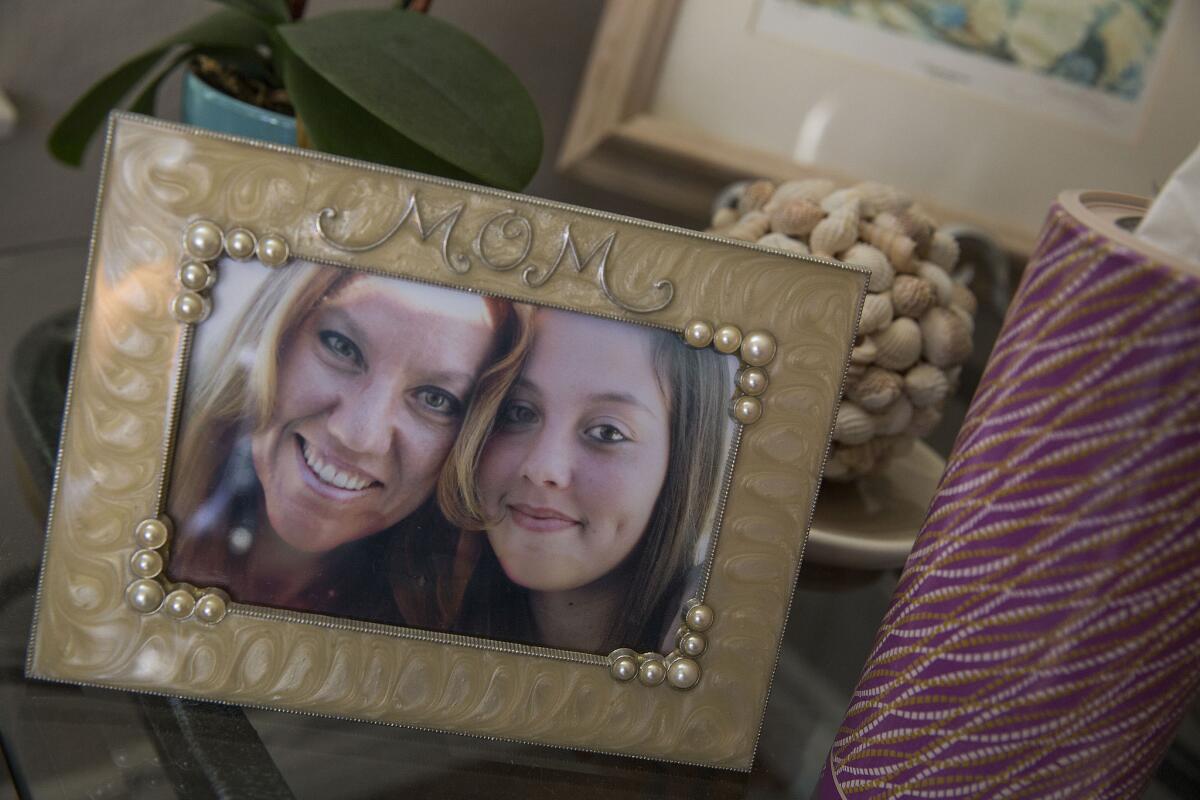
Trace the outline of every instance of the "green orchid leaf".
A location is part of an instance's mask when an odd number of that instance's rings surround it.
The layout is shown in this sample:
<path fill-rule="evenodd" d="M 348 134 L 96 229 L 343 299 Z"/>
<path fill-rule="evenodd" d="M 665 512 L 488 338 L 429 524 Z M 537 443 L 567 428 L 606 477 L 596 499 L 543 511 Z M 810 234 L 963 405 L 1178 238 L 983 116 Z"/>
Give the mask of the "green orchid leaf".
<path fill-rule="evenodd" d="M 159 87 L 164 79 L 181 63 L 193 57 L 197 51 L 193 48 L 187 48 L 169 60 L 166 65 L 159 70 L 151 80 L 147 82 L 142 90 L 128 107 L 130 111 L 147 115 L 153 115 L 155 111 L 156 96 Z"/>
<path fill-rule="evenodd" d="M 76 166 L 81 163 L 86 146 L 103 123 L 109 111 L 120 104 L 121 100 L 140 83 L 155 65 L 173 48 L 177 46 L 255 48 L 268 42 L 267 29 L 261 22 L 239 11 L 221 10 L 186 28 L 150 49 L 130 59 L 96 83 L 59 119 L 47 140 L 47 146 L 53 156 L 65 163 Z"/>
<path fill-rule="evenodd" d="M 270 24 L 276 24 L 286 22 L 291 18 L 285 0 L 215 0 L 231 8 L 252 16 Z"/>
<path fill-rule="evenodd" d="M 356 105 L 409 141 L 485 184 L 519 190 L 527 184 L 541 162 L 542 132 L 537 109 L 525 88 L 507 66 L 475 40 L 443 21 L 421 14 L 389 9 L 340 12 L 275 28 L 293 55 Z M 364 134 L 347 131 L 338 137 L 365 140 Z M 297 111 L 307 126 L 314 109 L 302 110 Z M 348 129 L 356 124 L 351 116 L 339 122 Z"/>
<path fill-rule="evenodd" d="M 471 180 L 472 176 L 421 147 L 353 101 L 287 50 L 286 46 L 277 46 L 276 53 L 293 108 L 316 149 L 339 155 L 462 180 Z"/>

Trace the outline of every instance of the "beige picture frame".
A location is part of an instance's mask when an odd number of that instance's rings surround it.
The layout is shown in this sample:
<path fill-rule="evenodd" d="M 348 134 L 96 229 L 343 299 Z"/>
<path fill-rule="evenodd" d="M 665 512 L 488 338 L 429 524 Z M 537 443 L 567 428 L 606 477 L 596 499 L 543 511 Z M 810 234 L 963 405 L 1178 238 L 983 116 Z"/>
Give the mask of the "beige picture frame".
<path fill-rule="evenodd" d="M 737 770 L 750 769 L 804 547 L 866 284 L 866 273 L 856 268 L 575 207 L 301 150 L 247 141 L 130 114 L 115 114 L 110 124 L 26 671 L 28 677 Z M 212 310 L 213 285 L 250 259 L 282 271 L 297 263 L 324 264 L 673 331 L 690 347 L 732 354 L 742 362 L 729 408 L 738 434 L 703 583 L 682 613 L 674 651 L 602 655 L 241 603 L 220 588 L 171 580 L 172 521 L 167 513 L 193 335 Z M 503 259 L 488 249 L 503 239 L 518 250 Z"/>

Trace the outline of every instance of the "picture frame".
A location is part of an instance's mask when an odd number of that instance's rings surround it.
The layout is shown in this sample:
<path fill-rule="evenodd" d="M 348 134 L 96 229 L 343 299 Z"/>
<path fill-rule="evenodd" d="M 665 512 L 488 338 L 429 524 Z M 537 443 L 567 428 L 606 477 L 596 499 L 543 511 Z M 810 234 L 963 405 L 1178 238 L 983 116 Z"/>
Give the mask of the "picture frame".
<path fill-rule="evenodd" d="M 646 201 L 688 219 L 707 220 L 716 194 L 732 182 L 759 176 L 779 180 L 825 177 L 844 185 L 872 179 L 904 188 L 940 221 L 982 231 L 1019 259 L 1031 254 L 1045 211 L 1064 187 L 1087 186 L 1151 196 L 1193 148 L 1200 131 L 1200 105 L 1189 92 L 1189 76 L 1200 70 L 1200 56 L 1181 44 L 1200 27 L 1200 12 L 1193 4 L 1176 2 L 1158 49 L 1157 63 L 1148 76 L 1140 122 L 1132 135 L 1062 119 L 1034 105 L 1013 109 L 931 66 L 921 76 L 908 67 L 882 65 L 877 54 L 846 52 L 873 43 L 830 39 L 821 47 L 757 30 L 759 17 L 780 4 L 777 0 L 671 0 L 651 5 L 630 0 L 607 0 L 558 161 L 559 170 L 582 181 Z"/>
<path fill-rule="evenodd" d="M 110 123 L 26 671 L 28 677 L 737 770 L 750 769 L 867 283 L 862 269 L 518 195 L 117 112 Z M 429 356 L 449 374 L 463 352 L 515 353 L 463 345 L 483 305 L 527 304 L 531 345 L 505 399 L 527 384 L 539 388 L 537 366 L 560 336 L 550 322 L 564 319 L 675 343 L 687 352 L 737 360 L 720 411 L 732 418 L 728 454 L 714 499 L 701 581 L 666 619 L 675 650 L 598 652 L 391 620 L 330 605 L 239 601 L 239 589 L 180 578 L 189 522 L 171 515 L 207 453 L 229 463 L 236 450 L 211 437 L 189 451 L 188 430 L 201 429 L 199 375 L 232 364 L 247 385 L 260 368 L 275 370 L 274 398 L 247 442 L 267 521 L 246 536 L 286 538 L 271 510 L 274 475 L 292 475 L 259 454 L 258 436 L 289 406 L 333 384 L 333 379 L 292 381 L 293 354 L 315 347 L 323 363 L 351 376 L 355 397 L 380 397 L 441 415 L 449 389 L 392 390 L 409 367 L 386 365 L 393 352 Z M 428 481 L 348 461 L 331 439 L 332 417 L 296 412 L 298 448 L 291 464 L 327 499 L 375 489 L 374 498 Z M 243 325 L 271 292 L 265 282 L 227 294 L 252 298 L 234 312 L 218 290 L 245 269 L 294 288 L 279 305 L 301 321 L 276 339 L 200 354 L 208 326 Z M 384 303 L 396 289 L 436 322 L 404 330 L 405 309 L 385 308 L 383 325 L 345 305 L 355 298 Z M 493 428 L 477 468 L 485 502 L 488 454 L 527 421 L 520 410 L 514 428 Z M 469 408 L 483 407 L 483 355 Z M 361 424 L 392 423 L 390 413 L 347 416 Z M 420 342 L 366 345 L 376 333 Z M 548 514 L 522 506 L 543 527 L 561 528 Z M 587 348 L 591 365 L 607 347 L 602 334 Z M 438 329 L 455 304 L 474 310 Z M 335 575 L 346 586 L 369 583 L 352 571 Z M 335 274 L 336 281 L 318 290 L 308 276 Z M 303 536 L 308 522 L 292 518 L 287 536 Z M 356 505 L 334 508 L 349 530 Z M 632 354 L 620 379 L 632 381 L 638 361 Z M 618 434 L 587 429 L 591 439 L 616 440 Z M 298 503 L 294 481 L 277 495 Z M 347 324 L 360 344 L 330 330 Z M 365 448 L 399 434 L 363 438 Z"/>

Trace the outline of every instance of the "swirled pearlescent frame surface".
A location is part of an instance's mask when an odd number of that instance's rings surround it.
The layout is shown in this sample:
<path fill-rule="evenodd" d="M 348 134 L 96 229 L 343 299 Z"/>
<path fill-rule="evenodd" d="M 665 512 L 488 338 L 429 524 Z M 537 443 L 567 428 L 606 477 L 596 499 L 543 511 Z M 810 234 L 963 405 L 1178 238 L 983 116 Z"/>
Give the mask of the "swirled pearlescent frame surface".
<path fill-rule="evenodd" d="M 29 677 L 149 692 L 732 769 L 751 767 L 867 279 L 862 271 L 616 216 L 298 150 L 257 144 L 122 113 L 110 126 L 27 669 Z M 614 679 L 604 658 L 236 604 L 216 626 L 134 611 L 126 600 L 134 528 L 160 513 L 190 329 L 171 314 L 186 227 L 200 219 L 280 237 L 302 258 L 679 330 L 698 320 L 770 332 L 777 343 L 759 419 L 744 427 L 724 506 L 724 522 L 709 563 L 703 602 L 715 611 L 699 684 L 687 691 Z M 499 270 L 473 261 L 469 232 L 514 211 L 531 223 L 534 239 L 525 263 L 539 268 Z M 414 194 L 424 222 L 386 236 Z M 339 209 L 336 247 L 318 224 L 326 208 Z M 408 260 L 397 257 L 415 245 L 440 251 L 438 257 Z M 434 229 L 453 210 L 454 223 Z"/>

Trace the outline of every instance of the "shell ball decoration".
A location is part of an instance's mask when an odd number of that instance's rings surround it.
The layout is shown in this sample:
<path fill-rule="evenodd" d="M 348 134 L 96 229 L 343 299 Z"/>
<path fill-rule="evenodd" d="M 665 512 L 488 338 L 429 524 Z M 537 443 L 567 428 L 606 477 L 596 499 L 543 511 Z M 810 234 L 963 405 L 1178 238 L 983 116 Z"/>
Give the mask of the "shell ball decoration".
<path fill-rule="evenodd" d="M 883 470 L 891 458 L 909 450 L 914 440 L 929 435 L 941 420 L 943 406 L 956 387 L 962 365 L 971 354 L 977 300 L 956 274 L 960 253 L 957 239 L 903 190 L 874 181 L 845 187 L 823 178 L 781 181 L 747 180 L 723 191 L 708 232 L 787 252 L 837 260 L 866 268 L 870 277 L 825 477 L 845 482 Z"/>

